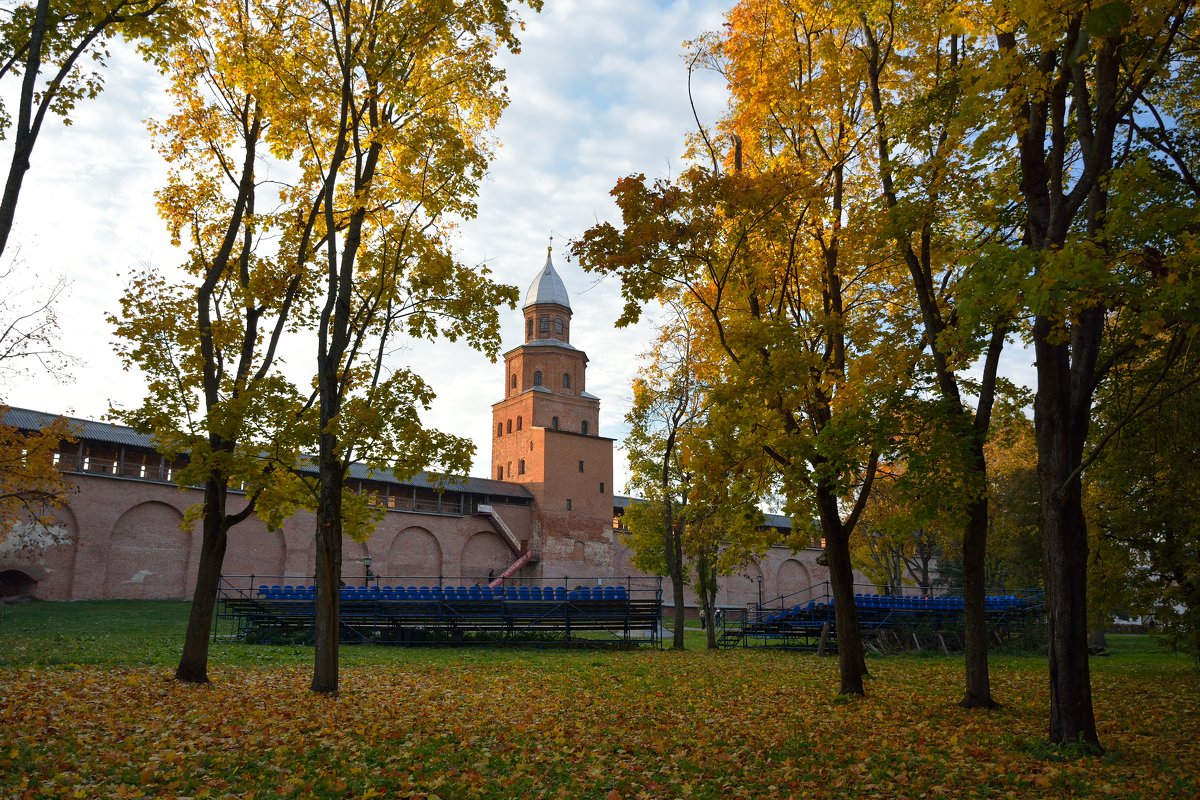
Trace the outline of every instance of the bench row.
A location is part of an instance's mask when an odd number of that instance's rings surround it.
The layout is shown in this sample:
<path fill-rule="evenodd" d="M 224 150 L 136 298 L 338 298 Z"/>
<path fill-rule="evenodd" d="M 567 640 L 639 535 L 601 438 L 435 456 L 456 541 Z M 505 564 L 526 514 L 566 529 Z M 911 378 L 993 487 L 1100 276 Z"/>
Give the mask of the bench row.
<path fill-rule="evenodd" d="M 341 600 L 462 600 L 466 601 L 507 600 L 552 600 L 556 601 L 579 600 L 626 600 L 630 597 L 625 586 L 581 586 L 570 590 L 563 586 L 501 587 L 495 589 L 485 586 L 411 587 L 344 587 L 339 592 Z M 315 586 L 259 585 L 258 596 L 264 600 L 315 599 Z"/>

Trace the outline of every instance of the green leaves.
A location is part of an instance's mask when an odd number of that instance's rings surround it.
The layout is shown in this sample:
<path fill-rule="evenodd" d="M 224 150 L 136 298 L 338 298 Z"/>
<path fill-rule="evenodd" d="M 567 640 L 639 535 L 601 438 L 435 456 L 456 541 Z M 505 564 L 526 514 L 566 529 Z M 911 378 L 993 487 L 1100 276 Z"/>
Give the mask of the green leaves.
<path fill-rule="evenodd" d="M 1113 36 L 1132 20 L 1132 11 L 1128 3 L 1123 0 L 1111 0 L 1113 1 L 1089 8 L 1084 16 L 1084 27 L 1089 35 L 1096 37 Z"/>

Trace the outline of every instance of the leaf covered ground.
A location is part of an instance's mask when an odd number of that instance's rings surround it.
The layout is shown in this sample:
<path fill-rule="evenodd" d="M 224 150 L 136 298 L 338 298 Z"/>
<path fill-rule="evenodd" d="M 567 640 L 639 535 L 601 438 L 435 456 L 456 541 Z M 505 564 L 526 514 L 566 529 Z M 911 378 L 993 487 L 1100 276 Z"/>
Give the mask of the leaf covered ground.
<path fill-rule="evenodd" d="M 872 659 L 867 699 L 835 697 L 836 662 L 809 655 L 755 651 L 703 652 L 424 651 L 349 647 L 339 698 L 311 695 L 306 649 L 218 646 L 210 686 L 186 686 L 172 682 L 170 664 L 8 665 L 0 670 L 0 797 L 244 797 L 488 797 L 639 798 L 832 797 L 1052 797 L 1192 798 L 1200 795 L 1200 679 L 1187 658 L 1122 652 L 1095 660 L 1094 692 L 1105 755 L 1096 760 L 1044 745 L 1047 694 L 1044 658 L 998 657 L 993 669 L 994 689 L 1006 707 L 991 713 L 958 710 L 961 663 L 952 657 Z M 35 641 L 0 624 L 0 650 Z"/>

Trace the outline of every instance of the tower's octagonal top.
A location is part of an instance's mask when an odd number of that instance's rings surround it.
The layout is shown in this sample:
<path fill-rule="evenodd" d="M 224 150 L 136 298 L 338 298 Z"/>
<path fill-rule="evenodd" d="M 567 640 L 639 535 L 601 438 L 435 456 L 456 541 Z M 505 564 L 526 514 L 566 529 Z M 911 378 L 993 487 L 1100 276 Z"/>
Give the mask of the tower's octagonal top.
<path fill-rule="evenodd" d="M 550 248 L 547 248 L 547 256 L 543 267 L 530 285 L 525 298 L 525 307 L 547 304 L 556 304 L 571 310 L 567 289 L 555 269 L 551 259 Z"/>

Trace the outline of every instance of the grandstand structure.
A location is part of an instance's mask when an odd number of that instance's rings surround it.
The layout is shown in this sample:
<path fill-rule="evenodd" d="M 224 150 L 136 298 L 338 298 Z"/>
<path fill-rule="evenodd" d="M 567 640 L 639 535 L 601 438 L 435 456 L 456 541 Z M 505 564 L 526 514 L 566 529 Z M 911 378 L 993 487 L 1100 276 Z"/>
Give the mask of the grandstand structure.
<path fill-rule="evenodd" d="M 621 535 L 623 513 L 633 499 L 613 495 L 613 439 L 601 434 L 599 397 L 588 391 L 588 356 L 570 333 L 587 308 L 576 308 L 548 252 L 526 293 L 521 323 L 490 383 L 497 399 L 489 417 L 474 424 L 490 427 L 491 450 L 482 476 L 443 480 L 428 474 L 400 475 L 352 464 L 345 490 L 361 495 L 381 513 L 373 534 L 364 541 L 343 538 L 341 583 L 384 587 L 372 575 L 432 576 L 422 580 L 396 578 L 392 586 L 482 586 L 498 579 L 516 586 L 561 583 L 569 588 L 609 581 L 615 575 L 658 580 L 633 566 L 633 555 Z M 20 523 L 0 541 L 0 599 L 27 597 L 41 600 L 190 599 L 195 591 L 201 539 L 197 526 L 185 524 L 189 510 L 202 502 L 202 488 L 174 482 L 187 458 L 164 459 L 149 436 L 127 427 L 86 419 L 70 419 L 75 440 L 62 442 L 52 459 L 74 486 L 51 526 Z M 316 569 L 313 513 L 301 510 L 274 529 L 252 514 L 229 532 L 224 571 L 228 575 L 273 575 L 267 586 L 309 586 Z M 768 514 L 766 524 L 779 544 L 722 582 L 717 605 L 733 610 L 825 580 L 819 534 L 797 549 L 789 519 Z M 57 418 L 54 413 L 9 407 L 3 421 L 20 430 L 41 430 Z M 234 486 L 229 493 L 229 513 L 245 509 L 246 495 Z M 234 588 L 246 599 L 257 599 L 258 583 Z M 688 589 L 685 602 L 694 607 L 697 601 Z"/>
<path fill-rule="evenodd" d="M 914 594 L 896 595 L 879 594 L 870 590 L 855 593 L 855 608 L 861 634 L 868 649 L 878 653 L 900 650 L 940 649 L 944 652 L 962 650 L 964 603 L 961 594 L 948 593 L 927 596 Z M 837 634 L 834 599 L 828 583 L 812 587 L 802 593 L 807 599 L 786 595 L 748 607 L 745 611 L 724 615 L 718 640 L 722 647 L 768 647 L 825 652 L 836 650 Z M 985 610 L 989 632 L 1000 645 L 1018 638 L 1033 640 L 1044 623 L 1044 600 L 1042 590 L 1028 590 L 1015 593 L 985 597 Z"/>
<path fill-rule="evenodd" d="M 568 580 L 500 585 L 439 584 L 435 580 L 405 585 L 397 579 L 380 577 L 373 583 L 340 588 L 340 639 L 347 644 L 367 643 L 415 646 L 526 644 L 601 647 L 661 646 L 662 578 L 595 579 L 587 585 Z M 261 576 L 225 577 L 222 582 L 213 636 L 258 643 L 310 642 L 315 618 L 315 585 L 255 583 Z"/>

